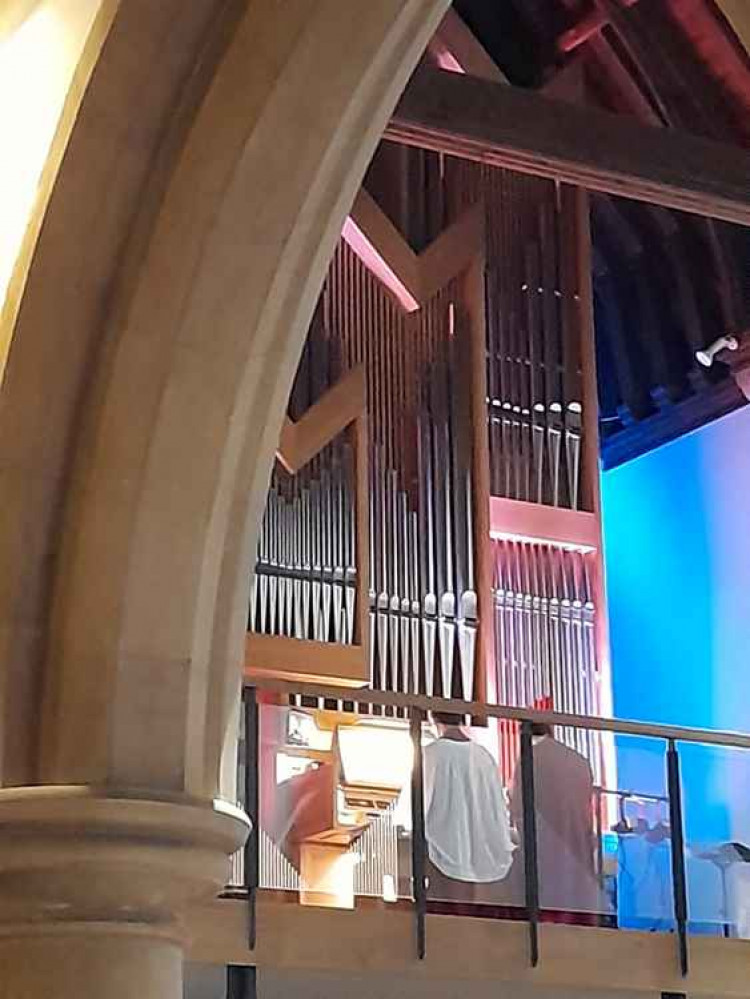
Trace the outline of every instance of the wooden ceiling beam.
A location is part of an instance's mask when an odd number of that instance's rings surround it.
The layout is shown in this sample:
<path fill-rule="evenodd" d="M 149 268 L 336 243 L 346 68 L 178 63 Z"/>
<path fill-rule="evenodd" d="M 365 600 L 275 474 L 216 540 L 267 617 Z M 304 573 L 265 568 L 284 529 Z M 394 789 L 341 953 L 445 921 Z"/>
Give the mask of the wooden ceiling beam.
<path fill-rule="evenodd" d="M 385 138 L 455 156 L 559 180 L 591 190 L 629 198 L 744 225 L 750 225 L 750 154 L 742 149 L 677 131 L 650 127 L 622 116 L 549 99 L 522 89 L 437 70 L 423 69 L 415 73 L 386 131 Z"/>

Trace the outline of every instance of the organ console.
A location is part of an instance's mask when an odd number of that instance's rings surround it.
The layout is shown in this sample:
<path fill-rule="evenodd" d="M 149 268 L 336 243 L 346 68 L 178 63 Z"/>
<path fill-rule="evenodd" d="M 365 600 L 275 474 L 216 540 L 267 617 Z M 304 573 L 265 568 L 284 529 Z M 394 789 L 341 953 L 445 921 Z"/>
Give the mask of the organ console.
<path fill-rule="evenodd" d="M 310 435 L 297 464 L 286 459 L 283 439 L 272 478 L 258 551 L 246 657 L 247 678 L 267 675 L 372 685 L 380 689 L 597 715 L 608 708 L 608 690 L 598 482 L 597 409 L 592 330 L 587 207 L 584 193 L 558 183 L 410 148 L 395 157 L 393 145 L 383 144 L 343 230 L 317 304 L 289 402 L 289 427 Z M 299 788 L 316 786 L 326 803 L 326 827 L 305 834 L 312 845 L 362 829 L 359 819 L 347 825 L 332 804 L 334 798 L 363 819 L 386 804 L 376 774 L 365 785 L 350 782 L 341 752 L 357 728 L 341 728 L 331 760 L 299 779 Z M 608 747 L 598 735 L 559 733 L 589 758 L 598 783 L 608 764 Z M 503 773 L 510 781 L 517 754 L 517 731 L 505 723 L 494 736 Z"/>
<path fill-rule="evenodd" d="M 409 732 L 394 722 L 311 710 L 285 709 L 286 720 L 266 754 L 266 770 L 274 779 L 265 783 L 263 824 L 300 875 L 300 890 L 302 903 L 351 907 L 353 903 L 354 862 L 357 856 L 350 849 L 372 822 L 391 811 L 408 782 L 413 760 Z"/>

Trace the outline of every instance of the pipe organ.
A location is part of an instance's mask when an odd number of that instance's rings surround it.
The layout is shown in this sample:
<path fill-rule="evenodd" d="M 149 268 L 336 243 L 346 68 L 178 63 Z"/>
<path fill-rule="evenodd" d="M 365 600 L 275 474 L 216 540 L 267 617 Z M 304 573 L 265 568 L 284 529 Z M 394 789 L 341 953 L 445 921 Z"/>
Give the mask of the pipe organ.
<path fill-rule="evenodd" d="M 587 272 L 590 268 L 584 194 L 563 185 L 418 150 L 403 151 L 401 160 L 383 147 L 378 155 L 389 168 L 371 171 L 369 189 L 382 194 L 384 174 L 394 179 L 393 163 L 413 164 L 396 179 L 412 194 L 389 216 L 364 188 L 343 230 L 311 323 L 289 405 L 289 425 L 299 428 L 355 373 L 363 380 L 362 414 L 357 423 L 329 418 L 329 436 L 318 432 L 319 446 L 292 475 L 282 453 L 273 473 L 259 547 L 249 624 L 248 671 L 254 675 L 253 640 L 280 639 L 304 644 L 310 665 L 297 665 L 299 676 L 333 677 L 315 666 L 335 648 L 361 649 L 365 673 L 342 675 L 342 682 L 368 682 L 381 689 L 595 714 L 602 710 L 602 677 L 606 675 L 597 467 L 596 396 Z M 602 747 L 585 735 L 573 739 L 601 776 Z M 501 739 L 504 770 L 512 769 L 516 735 L 506 726 Z"/>
<path fill-rule="evenodd" d="M 475 533 L 473 528 L 472 431 L 467 405 L 470 389 L 470 336 L 463 317 L 457 283 L 452 280 L 415 313 L 405 313 L 343 238 L 338 247 L 311 326 L 291 398 L 290 413 L 300 417 L 349 371 L 363 367 L 366 380 L 368 439 L 368 577 L 369 681 L 384 690 L 415 691 L 470 700 L 483 694 L 477 675 L 477 614 Z M 325 642 L 351 642 L 355 615 L 355 480 L 350 444 L 339 439 L 320 452 L 301 473 L 291 478 L 279 463 L 274 471 L 261 536 L 250 627 L 264 632 Z"/>

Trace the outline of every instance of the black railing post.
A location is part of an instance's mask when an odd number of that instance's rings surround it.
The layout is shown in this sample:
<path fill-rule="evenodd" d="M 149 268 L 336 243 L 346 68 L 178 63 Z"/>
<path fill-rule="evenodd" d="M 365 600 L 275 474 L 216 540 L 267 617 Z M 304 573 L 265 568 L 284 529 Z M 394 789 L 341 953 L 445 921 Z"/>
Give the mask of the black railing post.
<path fill-rule="evenodd" d="M 676 923 L 680 969 L 683 977 L 687 976 L 689 968 L 687 929 L 688 916 L 683 817 L 679 757 L 675 741 L 670 738 L 667 750 L 667 779 L 670 819 L 670 835 L 672 859 L 672 881 L 674 905 L 674 914 Z"/>
<path fill-rule="evenodd" d="M 245 687 L 243 691 L 244 733 L 244 801 L 245 809 L 251 823 L 251 829 L 244 848 L 244 879 L 248 902 L 248 948 L 254 950 L 256 942 L 256 901 L 259 875 L 259 734 L 257 692 L 254 687 Z"/>
<path fill-rule="evenodd" d="M 425 826 L 423 779 L 422 729 L 424 714 L 420 708 L 410 708 L 410 731 L 413 750 L 413 763 L 411 783 L 412 841 L 412 880 L 416 931 L 417 953 L 419 960 L 423 960 L 426 953 L 426 866 L 427 850 Z"/>
<path fill-rule="evenodd" d="M 603 801 L 602 789 L 597 786 L 594 790 L 594 800 L 595 806 L 594 823 L 594 830 L 596 846 L 596 870 L 598 883 L 601 890 L 604 890 L 604 870 L 603 847 L 603 819 L 602 815 Z"/>
<path fill-rule="evenodd" d="M 530 722 L 523 722 L 521 732 L 521 762 L 524 865 L 526 906 L 529 929 L 530 959 L 533 968 L 539 964 L 539 917 L 540 911 L 535 799 L 534 778 L 533 743 L 532 727 Z"/>
<path fill-rule="evenodd" d="M 226 999 L 257 999 L 257 975 L 255 967 L 248 966 L 228 965 L 226 971 Z"/>

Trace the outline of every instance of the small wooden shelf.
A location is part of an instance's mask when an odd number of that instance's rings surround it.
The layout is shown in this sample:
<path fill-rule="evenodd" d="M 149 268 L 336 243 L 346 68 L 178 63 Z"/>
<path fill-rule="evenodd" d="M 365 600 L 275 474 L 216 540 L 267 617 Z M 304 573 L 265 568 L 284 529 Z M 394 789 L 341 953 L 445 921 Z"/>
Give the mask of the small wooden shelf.
<path fill-rule="evenodd" d="M 369 659 L 366 648 L 361 645 L 348 645 L 319 642 L 251 632 L 247 634 L 245 646 L 244 679 L 248 682 L 260 679 L 275 679 L 293 682 L 323 682 L 344 688 L 364 687 L 369 681 Z"/>
<path fill-rule="evenodd" d="M 490 500 L 490 535 L 497 539 L 521 540 L 559 547 L 572 548 L 588 552 L 596 551 L 601 546 L 598 519 L 593 513 L 549 506 L 492 496 Z"/>

